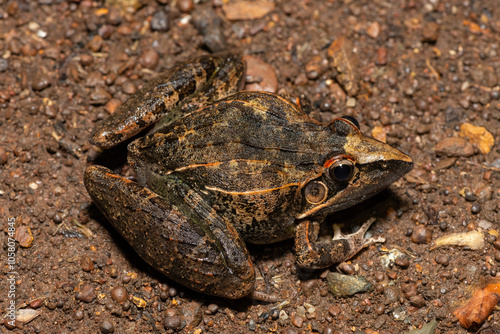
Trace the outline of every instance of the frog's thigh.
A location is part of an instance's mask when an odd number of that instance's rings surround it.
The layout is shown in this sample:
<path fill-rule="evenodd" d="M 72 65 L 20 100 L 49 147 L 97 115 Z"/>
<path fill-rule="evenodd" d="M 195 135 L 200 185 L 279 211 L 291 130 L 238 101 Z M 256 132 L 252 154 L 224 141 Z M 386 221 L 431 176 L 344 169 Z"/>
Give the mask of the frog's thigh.
<path fill-rule="evenodd" d="M 316 222 L 304 221 L 299 224 L 296 229 L 295 245 L 297 262 L 299 266 L 306 268 L 317 269 L 325 268 L 337 263 L 344 261 L 354 256 L 365 247 L 376 243 L 386 241 L 382 238 L 364 238 L 365 233 L 374 220 L 366 222 L 357 232 L 349 235 L 343 235 L 338 228 L 335 232 L 335 235 L 333 239 L 325 241 L 317 241 L 320 225 Z"/>
<path fill-rule="evenodd" d="M 90 195 L 114 226 L 141 257 L 148 263 L 172 279 L 194 290 L 227 298 L 240 298 L 247 295 L 253 290 L 254 280 L 254 269 L 249 255 L 242 240 L 227 238 L 221 241 L 217 236 L 225 226 L 212 226 L 212 224 L 196 224 L 190 219 L 160 196 L 134 182 L 112 173 L 109 169 L 99 166 L 90 166 L 85 173 L 85 185 Z"/>

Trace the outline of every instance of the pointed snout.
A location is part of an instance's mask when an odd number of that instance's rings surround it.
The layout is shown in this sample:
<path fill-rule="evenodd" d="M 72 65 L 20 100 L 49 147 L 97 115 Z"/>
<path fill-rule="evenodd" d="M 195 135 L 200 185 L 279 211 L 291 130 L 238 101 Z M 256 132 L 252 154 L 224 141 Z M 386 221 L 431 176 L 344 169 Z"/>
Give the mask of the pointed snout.
<path fill-rule="evenodd" d="M 358 164 L 370 164 L 375 162 L 388 161 L 397 161 L 407 167 L 402 170 L 407 170 L 402 175 L 410 171 L 413 166 L 413 161 L 411 157 L 385 143 L 383 143 L 372 138 L 366 137 L 362 135 L 349 135 L 345 147 L 346 153 L 354 158 Z"/>

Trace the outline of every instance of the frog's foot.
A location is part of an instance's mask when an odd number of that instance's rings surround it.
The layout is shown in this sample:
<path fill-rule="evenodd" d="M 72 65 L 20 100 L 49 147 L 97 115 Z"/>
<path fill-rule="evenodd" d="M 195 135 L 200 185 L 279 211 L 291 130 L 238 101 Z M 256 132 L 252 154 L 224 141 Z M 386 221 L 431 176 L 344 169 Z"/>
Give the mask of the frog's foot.
<path fill-rule="evenodd" d="M 137 183 L 126 179 L 101 166 L 91 166 L 86 169 L 84 179 L 86 188 L 94 201 L 104 213 L 116 229 L 146 262 L 170 278 L 185 286 L 197 291 L 226 298 L 235 299 L 247 296 L 254 288 L 255 279 L 254 268 L 244 243 L 232 225 L 214 212 L 211 212 L 199 194 L 189 189 L 179 189 L 186 184 L 173 182 L 171 191 L 182 191 L 189 192 L 184 205 L 195 204 L 202 208 L 206 216 L 186 215 L 175 206 L 162 197 Z"/>
<path fill-rule="evenodd" d="M 364 248 L 373 244 L 385 242 L 383 237 L 363 238 L 366 232 L 375 219 L 369 219 L 357 232 L 348 235 L 344 235 L 338 226 L 334 224 L 334 238 L 328 241 L 317 241 L 319 230 L 319 223 L 307 221 L 300 223 L 297 227 L 295 242 L 297 262 L 301 267 L 316 269 L 324 268 L 351 258 Z"/>
<path fill-rule="evenodd" d="M 349 241 L 349 246 L 353 251 L 351 255 L 347 257 L 344 261 L 349 259 L 360 251 L 364 248 L 376 243 L 381 243 L 385 242 L 385 238 L 381 237 L 377 237 L 363 238 L 370 226 L 377 220 L 375 218 L 371 218 L 366 222 L 354 233 L 346 235 L 342 233 L 340 227 L 337 225 L 333 225 L 334 235 L 333 240 L 337 240 L 341 239 Z"/>

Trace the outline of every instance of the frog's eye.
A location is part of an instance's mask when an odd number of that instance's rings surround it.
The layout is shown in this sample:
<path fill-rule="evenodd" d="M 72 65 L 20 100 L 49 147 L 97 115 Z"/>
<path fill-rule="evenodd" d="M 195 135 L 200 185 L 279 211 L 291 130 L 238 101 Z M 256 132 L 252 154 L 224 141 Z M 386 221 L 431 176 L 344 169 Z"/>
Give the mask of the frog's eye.
<path fill-rule="evenodd" d="M 342 159 L 333 163 L 329 168 L 329 174 L 332 179 L 342 182 L 345 182 L 350 180 L 354 173 L 354 163 L 350 160 L 346 159 Z"/>
<path fill-rule="evenodd" d="M 358 130 L 360 129 L 360 125 L 358 121 L 353 117 L 349 116 L 342 116 L 341 118 L 346 120 L 350 122 L 354 125 L 355 125 Z"/>
<path fill-rule="evenodd" d="M 323 182 L 317 181 L 313 181 L 309 183 L 308 183 L 305 188 L 305 197 L 308 202 L 312 204 L 318 204 L 322 202 L 326 199 L 328 191 L 327 187 Z"/>

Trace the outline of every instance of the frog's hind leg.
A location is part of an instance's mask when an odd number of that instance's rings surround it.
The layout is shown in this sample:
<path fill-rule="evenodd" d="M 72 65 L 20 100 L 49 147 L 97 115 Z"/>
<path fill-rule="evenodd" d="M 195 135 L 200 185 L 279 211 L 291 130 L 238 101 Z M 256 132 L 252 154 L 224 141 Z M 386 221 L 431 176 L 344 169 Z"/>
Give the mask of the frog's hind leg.
<path fill-rule="evenodd" d="M 320 227 L 319 222 L 303 221 L 298 225 L 296 231 L 295 244 L 297 261 L 298 265 L 305 268 L 318 269 L 325 268 L 337 263 L 344 261 L 352 257 L 362 249 L 375 243 L 385 242 L 385 239 L 381 237 L 375 238 L 364 238 L 366 232 L 375 219 L 370 219 L 356 232 L 345 236 L 341 231 L 339 226 L 333 225 L 334 235 L 333 239 L 325 241 L 317 241 Z"/>
<path fill-rule="evenodd" d="M 215 216 L 207 223 L 196 214 L 185 215 L 179 208 L 152 191 L 134 182 L 112 173 L 109 169 L 99 166 L 91 166 L 86 169 L 84 180 L 86 188 L 94 201 L 116 229 L 146 262 L 173 280 L 196 291 L 232 299 L 240 298 L 250 294 L 253 290 L 255 277 L 254 268 L 245 245 L 232 225 Z"/>
<path fill-rule="evenodd" d="M 233 54 L 221 54 L 212 56 L 203 56 L 180 64 L 154 78 L 136 92 L 109 117 L 102 122 L 93 134 L 90 140 L 92 144 L 105 148 L 110 148 L 128 139 L 161 119 L 163 126 L 173 121 L 192 108 L 184 108 L 188 103 L 198 105 L 212 102 L 237 91 L 244 81 L 245 66 L 241 55 Z"/>

